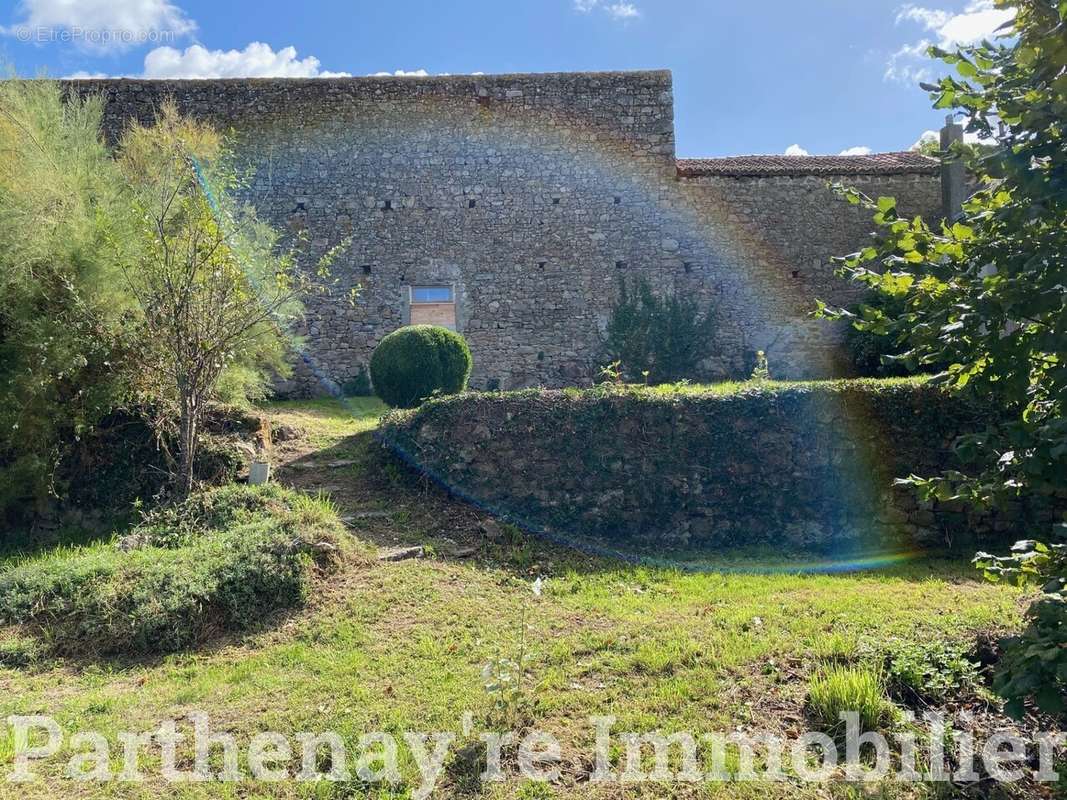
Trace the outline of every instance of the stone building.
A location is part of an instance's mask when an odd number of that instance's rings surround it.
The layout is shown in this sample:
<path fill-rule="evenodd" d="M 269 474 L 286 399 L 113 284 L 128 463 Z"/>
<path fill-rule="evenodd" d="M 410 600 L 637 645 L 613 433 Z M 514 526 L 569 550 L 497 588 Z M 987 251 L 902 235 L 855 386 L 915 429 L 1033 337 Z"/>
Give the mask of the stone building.
<path fill-rule="evenodd" d="M 867 213 L 837 198 L 828 183 L 852 183 L 869 195 L 894 195 L 905 212 L 935 218 L 942 214 L 939 162 L 914 153 L 821 157 L 756 156 L 678 160 L 675 155 L 672 79 L 668 71 L 391 78 L 76 81 L 71 88 L 105 95 L 107 132 L 113 139 L 131 116 L 148 122 L 164 98 L 173 97 L 181 110 L 233 130 L 237 155 L 255 172 L 246 197 L 271 224 L 309 236 L 309 261 L 348 236 L 352 244 L 334 264 L 339 297 L 314 297 L 307 302 L 306 345 L 294 388 L 320 392 L 356 375 L 382 336 L 409 322 L 431 321 L 456 327 L 469 341 L 476 362 L 471 385 L 481 388 L 587 383 L 603 363 L 601 336 L 621 279 L 645 276 L 657 291 L 687 294 L 715 306 L 717 327 L 699 378 L 745 374 L 757 349 L 766 350 L 774 376 L 822 376 L 834 370 L 841 329 L 809 317 L 816 298 L 843 304 L 857 297 L 857 288 L 835 277 L 831 258 L 858 249 L 872 229 Z M 363 288 L 355 308 L 339 299 L 356 283 Z"/>

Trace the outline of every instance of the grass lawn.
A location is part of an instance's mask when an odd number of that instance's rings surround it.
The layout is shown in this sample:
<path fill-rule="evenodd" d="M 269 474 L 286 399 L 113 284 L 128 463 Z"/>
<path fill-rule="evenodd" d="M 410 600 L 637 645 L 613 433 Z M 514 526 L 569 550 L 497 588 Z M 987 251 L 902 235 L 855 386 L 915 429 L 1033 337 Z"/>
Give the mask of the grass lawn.
<path fill-rule="evenodd" d="M 457 503 L 385 458 L 369 435 L 384 409 L 377 401 L 359 398 L 342 405 L 334 401 L 284 402 L 269 407 L 275 426 L 290 426 L 296 436 L 276 448 L 279 481 L 330 494 L 354 536 L 374 548 L 416 543 L 427 546 L 428 558 L 352 565 L 323 583 L 307 608 L 267 621 L 259 632 L 198 651 L 145 662 L 48 662 L 22 668 L 0 668 L 0 714 L 49 714 L 67 730 L 98 730 L 114 743 L 118 731 L 152 731 L 161 721 L 199 710 L 209 713 L 213 730 L 234 733 L 243 748 L 256 732 L 338 731 L 352 746 L 367 731 L 456 731 L 462 741 L 475 740 L 480 730 L 528 724 L 553 733 L 563 742 L 563 779 L 554 789 L 516 782 L 478 786 L 462 758 L 450 763 L 435 795 L 485 797 L 861 797 L 858 788 L 793 784 L 717 784 L 597 788 L 586 784 L 593 738 L 586 717 L 608 713 L 618 718 L 616 730 L 690 729 L 697 734 L 757 725 L 787 734 L 807 729 L 804 707 L 808 676 L 821 665 L 861 659 L 894 638 L 918 641 L 966 637 L 1019 620 L 1021 596 L 1015 588 L 984 583 L 966 561 L 913 560 L 875 571 L 821 575 L 716 573 L 686 574 L 598 560 L 512 535 L 487 543 L 477 527 L 485 515 Z M 393 795 L 350 784 L 168 784 L 150 774 L 142 784 L 77 784 L 57 778 L 71 752 L 37 767 L 49 779 L 21 786 L 0 784 L 0 797 L 402 797 L 418 783 L 416 770 L 402 745 L 402 781 Z M 505 713 L 483 686 L 482 668 L 492 658 L 517 655 L 523 619 L 526 624 L 526 683 L 521 701 Z M 887 786 L 884 796 L 928 796 L 921 785 Z M 10 729 L 0 744 L 0 760 L 11 760 Z M 531 580 L 548 577 L 541 597 L 532 595 Z M 464 712 L 471 712 L 475 731 L 464 739 Z M 119 748 L 112 746 L 114 770 L 121 768 Z M 157 761 L 142 758 L 146 774 Z"/>

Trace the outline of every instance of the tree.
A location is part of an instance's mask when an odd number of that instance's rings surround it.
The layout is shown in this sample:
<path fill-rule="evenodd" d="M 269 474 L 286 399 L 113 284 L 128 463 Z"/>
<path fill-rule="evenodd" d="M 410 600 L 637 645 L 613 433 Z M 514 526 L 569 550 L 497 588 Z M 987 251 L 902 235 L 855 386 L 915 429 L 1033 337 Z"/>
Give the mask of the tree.
<path fill-rule="evenodd" d="M 20 522 L 47 511 L 52 497 L 64 491 L 57 478 L 62 464 L 106 414 L 129 398 L 135 379 L 131 356 L 139 346 L 132 306 L 121 287 L 121 266 L 135 257 L 140 245 L 136 222 L 121 175 L 100 135 L 102 105 L 98 99 L 64 98 L 57 82 L 4 80 L 0 82 L 0 276 L 0 521 Z"/>
<path fill-rule="evenodd" d="M 139 260 L 124 267 L 126 283 L 139 308 L 158 394 L 176 404 L 179 447 L 176 488 L 183 497 L 193 488 L 195 461 L 202 415 L 227 370 L 285 371 L 284 352 L 293 341 L 292 329 L 302 312 L 301 297 L 309 291 L 327 289 L 328 267 L 338 248 L 329 251 L 310 272 L 297 267 L 296 250 L 279 248 L 279 234 L 257 218 L 253 209 L 239 205 L 233 198 L 243 179 L 232 167 L 222 139 L 209 125 L 181 116 L 173 104 L 164 105 L 152 126 L 132 125 L 122 138 L 118 161 L 131 189 L 138 218 L 143 221 L 143 244 Z"/>
<path fill-rule="evenodd" d="M 916 364 L 948 364 L 941 377 L 954 391 L 991 398 L 1005 411 L 1004 422 L 961 439 L 957 450 L 975 466 L 969 475 L 952 472 L 912 480 L 927 496 L 986 504 L 1020 493 L 1057 496 L 1067 484 L 1067 302 L 1067 4 L 1059 0 L 997 0 L 997 5 L 1017 9 L 1006 37 L 949 52 L 932 47 L 931 54 L 954 66 L 958 76 L 946 76 L 930 88 L 936 108 L 953 109 L 967 118 L 967 129 L 993 144 L 982 160 L 981 188 L 965 203 L 961 217 L 932 228 L 920 219 L 902 219 L 892 198 L 870 199 L 853 190 L 843 190 L 850 201 L 870 207 L 881 232 L 877 242 L 844 259 L 843 272 L 880 292 L 903 301 L 903 312 L 891 316 L 881 309 L 865 308 L 860 316 L 820 306 L 824 314 L 849 319 L 860 329 L 897 335 L 912 346 L 904 358 Z M 1031 625 L 1040 616 L 1044 632 L 1052 631 L 1061 653 L 1067 643 L 1067 605 L 1062 580 L 1047 583 L 1043 606 L 1030 610 Z M 1052 662 L 1055 692 L 1043 692 L 1036 698 L 1049 710 L 1062 709 L 1067 663 Z M 1062 557 L 1042 560 L 1055 575 L 1062 575 Z M 1010 671 L 1027 662 L 1009 654 L 1004 667 Z M 1019 552 L 1042 552 L 1035 542 L 1019 544 Z M 1009 684 L 1025 696 L 1031 681 Z M 1039 539 L 1058 534 L 1060 530 L 1036 532 Z M 982 553 L 979 564 L 996 566 Z M 1051 607 L 1057 624 L 1047 625 Z M 1014 646 L 1025 648 L 1025 635 Z M 1036 572 L 1044 581 L 1049 572 Z"/>
<path fill-rule="evenodd" d="M 618 297 L 607 325 L 605 344 L 607 359 L 620 364 L 620 371 L 628 380 L 664 383 L 691 377 L 705 354 L 714 329 L 714 315 L 710 308 L 702 312 L 694 299 L 673 294 L 661 298 L 655 295 L 646 279 L 640 279 L 629 285 L 621 279 Z"/>

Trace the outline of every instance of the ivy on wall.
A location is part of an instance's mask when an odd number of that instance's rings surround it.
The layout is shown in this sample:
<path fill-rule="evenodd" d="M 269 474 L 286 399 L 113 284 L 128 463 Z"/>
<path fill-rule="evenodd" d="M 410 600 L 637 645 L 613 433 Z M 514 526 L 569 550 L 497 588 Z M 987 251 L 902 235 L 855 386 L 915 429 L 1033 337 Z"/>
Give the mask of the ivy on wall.
<path fill-rule="evenodd" d="M 460 493 L 509 518 L 541 527 L 612 541 L 654 545 L 717 547 L 763 544 L 795 549 L 858 548 L 890 542 L 908 545 L 942 543 L 977 529 L 995 533 L 1009 516 L 1041 515 L 1048 510 L 1022 504 L 995 512 L 980 512 L 949 503 L 919 502 L 908 487 L 894 487 L 894 479 L 927 469 L 966 468 L 952 448 L 959 433 L 983 424 L 991 416 L 983 408 L 926 383 L 896 379 L 784 384 L 745 382 L 732 391 L 601 386 L 595 389 L 461 395 L 428 402 L 414 411 L 389 415 L 378 433 L 382 442 Z"/>

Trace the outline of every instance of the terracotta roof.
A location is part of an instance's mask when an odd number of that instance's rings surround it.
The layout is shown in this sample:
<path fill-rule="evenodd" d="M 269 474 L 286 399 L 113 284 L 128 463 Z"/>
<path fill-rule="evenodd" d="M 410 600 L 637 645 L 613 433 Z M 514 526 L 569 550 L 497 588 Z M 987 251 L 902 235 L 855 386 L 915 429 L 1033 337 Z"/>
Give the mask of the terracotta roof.
<path fill-rule="evenodd" d="M 856 156 L 807 156 L 757 155 L 700 159 L 677 159 L 677 172 L 680 177 L 713 176 L 740 177 L 778 176 L 807 176 L 926 174 L 937 174 L 940 163 L 935 159 L 913 152 L 891 152 Z"/>

